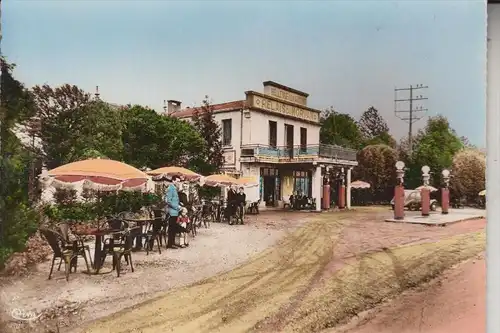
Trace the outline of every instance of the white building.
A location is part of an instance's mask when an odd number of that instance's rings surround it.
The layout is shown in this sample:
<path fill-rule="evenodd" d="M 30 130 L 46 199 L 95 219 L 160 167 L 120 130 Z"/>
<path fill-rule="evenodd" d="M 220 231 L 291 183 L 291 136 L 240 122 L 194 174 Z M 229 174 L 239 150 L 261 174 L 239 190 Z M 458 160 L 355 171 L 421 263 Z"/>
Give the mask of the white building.
<path fill-rule="evenodd" d="M 264 84 L 264 92 L 245 91 L 246 99 L 212 105 L 215 120 L 221 123 L 225 161 L 224 172 L 238 176 L 253 176 L 261 182 L 255 193 L 260 198 L 262 206 L 281 206 L 293 192 L 299 192 L 316 199 L 316 209 L 321 211 L 321 199 L 323 195 L 323 177 L 331 172 L 340 172 L 344 177 L 346 188 L 346 207 L 350 208 L 350 187 L 352 167 L 357 165 L 356 152 L 345 148 L 320 144 L 320 111 L 307 106 L 308 94 L 267 80 Z M 169 100 L 166 112 L 170 116 L 190 120 L 196 108 L 181 109 L 180 101 Z"/>

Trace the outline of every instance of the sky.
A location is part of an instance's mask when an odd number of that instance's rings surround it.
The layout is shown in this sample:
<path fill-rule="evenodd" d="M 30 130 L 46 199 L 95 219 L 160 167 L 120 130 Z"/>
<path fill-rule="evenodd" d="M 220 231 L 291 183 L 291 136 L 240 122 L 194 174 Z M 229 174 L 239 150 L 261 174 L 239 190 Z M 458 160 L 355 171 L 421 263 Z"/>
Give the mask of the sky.
<path fill-rule="evenodd" d="M 421 84 L 430 88 L 414 93 L 429 99 L 415 104 L 428 109 L 427 116 L 445 115 L 459 135 L 467 136 L 472 143 L 485 147 L 486 71 L 486 14 L 484 1 L 252 1 L 212 1 L 52 0 L 11 0 L 2 3 L 2 54 L 17 65 L 14 75 L 28 87 L 39 84 L 60 85 L 66 83 L 74 84 L 89 92 L 94 92 L 97 84 L 103 100 L 121 104 L 141 104 L 162 111 L 163 101 L 170 99 L 182 101 L 184 106 L 199 105 L 205 95 L 209 95 L 213 103 L 244 99 L 246 90 L 263 91 L 262 81 L 271 80 L 309 93 L 308 106 L 321 110 L 332 106 L 339 112 L 348 113 L 357 118 L 371 105 L 378 109 L 388 123 L 392 134 L 399 138 L 408 133 L 408 125 L 394 114 L 395 89 Z M 426 117 L 414 124 L 417 129 L 425 126 Z M 398 99 L 408 98 L 408 94 L 400 93 Z"/>

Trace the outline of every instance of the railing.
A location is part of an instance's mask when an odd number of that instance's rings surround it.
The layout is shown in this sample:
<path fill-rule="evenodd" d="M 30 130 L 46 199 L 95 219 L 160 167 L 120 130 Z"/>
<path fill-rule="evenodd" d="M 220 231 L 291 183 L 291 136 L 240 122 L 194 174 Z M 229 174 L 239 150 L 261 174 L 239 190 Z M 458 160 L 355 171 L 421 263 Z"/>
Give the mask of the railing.
<path fill-rule="evenodd" d="M 341 160 L 355 162 L 356 160 L 356 152 L 355 150 L 338 146 L 321 144 L 317 145 L 308 145 L 304 146 L 300 145 L 289 147 L 283 146 L 273 147 L 266 145 L 246 145 L 241 147 L 241 158 L 243 159 L 252 158 L 277 160 L 281 161 L 296 160 L 311 160 L 326 159 Z"/>

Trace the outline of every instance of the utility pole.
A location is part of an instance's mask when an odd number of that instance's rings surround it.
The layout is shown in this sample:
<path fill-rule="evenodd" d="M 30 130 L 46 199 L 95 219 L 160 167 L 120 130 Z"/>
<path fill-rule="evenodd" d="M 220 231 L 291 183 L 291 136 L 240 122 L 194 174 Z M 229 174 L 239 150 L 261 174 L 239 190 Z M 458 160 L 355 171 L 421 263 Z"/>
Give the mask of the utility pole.
<path fill-rule="evenodd" d="M 428 87 L 421 84 L 417 84 L 416 86 L 410 85 L 409 88 L 397 88 L 394 90 L 395 94 L 394 102 L 395 104 L 395 113 L 397 117 L 404 121 L 408 123 L 408 133 L 409 155 L 411 156 L 413 149 L 413 142 L 412 138 L 413 134 L 413 124 L 424 117 L 428 109 L 421 106 L 415 106 L 413 102 L 418 101 L 427 100 L 428 98 L 421 96 L 423 95 L 414 96 L 414 91 L 422 90 L 423 89 L 427 89 Z M 409 91 L 409 98 L 405 98 L 401 99 L 398 98 L 398 93 L 404 91 Z M 408 103 L 408 109 L 400 109 L 398 102 L 399 103 L 403 103 L 401 102 Z"/>

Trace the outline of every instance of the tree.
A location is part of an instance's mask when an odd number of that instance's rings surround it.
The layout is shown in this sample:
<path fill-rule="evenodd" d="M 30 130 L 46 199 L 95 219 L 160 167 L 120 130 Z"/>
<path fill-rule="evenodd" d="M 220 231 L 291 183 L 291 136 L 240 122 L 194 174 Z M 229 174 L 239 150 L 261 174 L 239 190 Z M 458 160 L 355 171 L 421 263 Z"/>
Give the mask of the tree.
<path fill-rule="evenodd" d="M 349 115 L 336 112 L 332 107 L 327 110 L 326 109 L 321 118 L 320 142 L 324 144 L 336 145 L 356 149 L 360 149 L 362 138 L 361 133 L 355 120 Z"/>
<path fill-rule="evenodd" d="M 396 146 L 396 142 L 393 137 L 389 133 L 389 128 L 386 122 L 380 114 L 378 110 L 371 106 L 363 113 L 358 123 L 358 125 L 365 142 L 365 145 L 385 144 L 393 148 L 397 147 Z"/>
<path fill-rule="evenodd" d="M 443 115 L 429 118 L 425 129 L 418 134 L 418 144 L 414 147 L 413 154 L 409 159 L 409 171 L 407 179 L 411 187 L 417 187 L 422 183 L 420 170 L 422 166 L 427 165 L 431 168 L 431 184 L 437 188 L 441 182 L 440 176 L 442 170 L 451 168 L 454 155 L 464 147 L 460 139 L 452 128 L 450 128 L 448 120 Z"/>
<path fill-rule="evenodd" d="M 471 148 L 477 148 L 476 146 L 472 144 L 466 136 L 461 136 L 460 139 L 464 147 Z"/>
<path fill-rule="evenodd" d="M 148 167 L 153 169 L 170 165 L 182 166 L 194 169 L 197 168 L 196 162 L 198 161 L 199 155 L 203 153 L 205 148 L 204 141 L 191 124 L 173 117 L 167 117 L 159 114 L 153 110 L 138 105 L 122 110 L 122 114 L 125 121 L 123 136 L 123 142 L 124 150 L 123 157 L 125 162 L 139 168 Z"/>
<path fill-rule="evenodd" d="M 452 197 L 457 199 L 464 198 L 469 202 L 474 202 L 477 200 L 479 192 L 485 189 L 486 157 L 484 153 L 476 149 L 470 148 L 465 148 L 459 152 L 453 157 L 452 170 L 452 178 L 450 182 L 450 192 Z"/>
<path fill-rule="evenodd" d="M 354 174 L 356 178 L 367 182 L 371 184 L 371 191 L 375 194 L 376 198 L 380 194 L 385 193 L 388 189 L 393 187 L 395 183 L 395 164 L 398 160 L 397 151 L 391 147 L 382 144 L 381 144 L 367 146 L 358 152 L 357 158 L 358 162 L 358 166 L 354 170 Z"/>
<path fill-rule="evenodd" d="M 28 238 L 36 229 L 38 220 L 37 215 L 29 206 L 28 199 L 28 173 L 31 160 L 29 155 L 14 132 L 16 127 L 28 119 L 32 114 L 32 101 L 29 93 L 22 84 L 11 75 L 15 65 L 8 64 L 5 59 L 0 58 L 1 79 L 0 130 L 0 259 L 0 268 L 11 253 L 22 250 Z"/>
<path fill-rule="evenodd" d="M 221 137 L 221 126 L 215 121 L 213 113 L 213 108 L 209 101 L 209 97 L 205 96 L 201 107 L 194 110 L 192 120 L 194 128 L 198 131 L 205 142 L 205 148 L 203 152 L 196 161 L 197 169 L 201 174 L 206 175 L 218 173 L 224 164 L 224 158 Z"/>
<path fill-rule="evenodd" d="M 36 110 L 37 128 L 29 128 L 41 142 L 41 148 L 39 152 L 44 158 L 44 162 L 49 169 L 71 162 L 82 159 L 85 150 L 93 149 L 112 159 L 121 159 L 123 147 L 121 138 L 122 132 L 122 121 L 120 113 L 101 100 L 94 99 L 87 93 L 73 85 L 66 84 L 55 89 L 47 85 L 33 87 L 33 92 Z"/>

